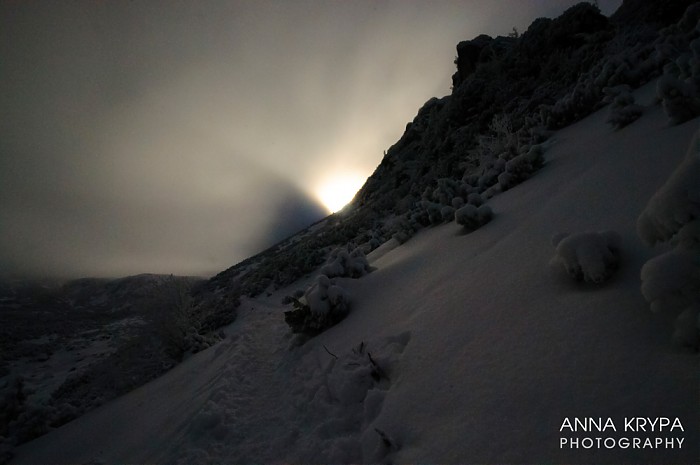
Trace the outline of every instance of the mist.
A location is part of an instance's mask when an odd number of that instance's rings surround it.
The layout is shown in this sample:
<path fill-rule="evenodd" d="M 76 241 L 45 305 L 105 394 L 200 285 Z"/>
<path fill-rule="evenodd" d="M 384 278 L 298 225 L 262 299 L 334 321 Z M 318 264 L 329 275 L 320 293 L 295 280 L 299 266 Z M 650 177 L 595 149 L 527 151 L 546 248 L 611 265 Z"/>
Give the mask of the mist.
<path fill-rule="evenodd" d="M 46 277 L 113 276 L 150 272 L 208 276 L 232 265 L 328 214 L 318 195 L 320 185 L 350 172 L 368 177 L 420 107 L 429 97 L 449 94 L 456 43 L 480 34 L 505 35 L 515 27 L 522 32 L 536 16 L 557 16 L 576 1 L 436 2 L 403 1 L 295 1 L 3 2 L 0 6 L 0 84 L 0 276 Z M 621 1 L 600 1 L 603 13 L 611 14 Z"/>

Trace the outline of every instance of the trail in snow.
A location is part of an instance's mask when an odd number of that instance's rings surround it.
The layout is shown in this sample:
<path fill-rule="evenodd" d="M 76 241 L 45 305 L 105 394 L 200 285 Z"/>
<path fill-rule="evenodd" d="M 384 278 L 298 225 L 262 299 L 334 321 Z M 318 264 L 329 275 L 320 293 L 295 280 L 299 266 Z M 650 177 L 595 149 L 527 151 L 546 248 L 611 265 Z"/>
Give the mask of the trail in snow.
<path fill-rule="evenodd" d="M 398 357 L 410 338 L 408 334 L 386 339 L 381 344 L 371 345 L 361 341 L 355 349 L 345 354 L 334 354 L 321 345 L 309 341 L 306 346 L 296 347 L 281 316 L 282 307 L 258 300 L 245 302 L 238 325 L 231 329 L 229 339 L 218 350 L 228 361 L 209 384 L 200 388 L 208 394 L 187 428 L 177 441 L 178 447 L 163 459 L 173 463 L 230 462 L 242 463 L 292 461 L 344 462 L 363 459 L 361 436 L 378 413 L 386 391 L 390 385 L 390 376 L 395 374 Z M 380 458 L 390 451 L 379 432 L 372 429 L 367 453 Z M 373 355 L 369 352 L 374 346 L 379 350 Z"/>
<path fill-rule="evenodd" d="M 235 444 L 241 461 L 271 460 L 270 435 L 280 439 L 282 432 L 283 418 L 288 412 L 288 407 L 280 398 L 285 386 L 280 378 L 284 357 L 282 353 L 283 342 L 278 321 L 270 317 L 270 309 L 252 309 L 231 332 L 228 340 L 217 349 L 227 361 L 208 385 L 201 388 L 206 394 L 201 409 L 195 413 L 193 418 L 177 442 L 178 446 L 166 460 L 190 463 L 222 457 L 224 444 Z"/>
<path fill-rule="evenodd" d="M 371 424 L 381 410 L 386 393 L 399 373 L 399 359 L 410 338 L 408 333 L 370 341 L 358 340 L 355 348 L 334 354 L 315 338 L 300 346 L 291 335 L 281 313 L 288 308 L 263 300 L 246 300 L 241 307 L 239 317 L 227 330 L 227 338 L 215 347 L 196 355 L 157 380 L 88 414 L 19 450 L 15 461 L 22 463 L 213 463 L 343 462 L 382 460 L 395 448 Z"/>

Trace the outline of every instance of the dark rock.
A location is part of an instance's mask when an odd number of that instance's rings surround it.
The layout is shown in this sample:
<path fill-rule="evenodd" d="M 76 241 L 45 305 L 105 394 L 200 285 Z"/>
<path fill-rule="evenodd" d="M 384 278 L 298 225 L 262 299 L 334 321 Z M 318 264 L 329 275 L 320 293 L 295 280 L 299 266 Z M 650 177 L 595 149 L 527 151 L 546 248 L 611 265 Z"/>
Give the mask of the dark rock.
<path fill-rule="evenodd" d="M 466 77 L 473 73 L 476 69 L 482 50 L 492 42 L 494 39 L 487 35 L 479 35 L 474 39 L 460 42 L 457 46 L 457 56 L 455 60 L 457 67 L 457 72 L 452 76 L 453 86 L 456 87 L 460 85 Z"/>

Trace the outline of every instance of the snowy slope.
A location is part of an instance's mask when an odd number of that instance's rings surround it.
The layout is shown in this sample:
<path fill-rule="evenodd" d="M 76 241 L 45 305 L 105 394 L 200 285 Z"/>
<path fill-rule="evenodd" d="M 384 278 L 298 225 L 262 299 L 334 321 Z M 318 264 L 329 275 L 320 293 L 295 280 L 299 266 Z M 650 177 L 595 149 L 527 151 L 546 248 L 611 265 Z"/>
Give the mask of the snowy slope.
<path fill-rule="evenodd" d="M 543 169 L 530 180 L 488 201 L 495 214 L 492 222 L 467 235 L 454 222 L 422 231 L 407 243 L 376 257 L 374 272 L 358 280 L 338 280 L 353 297 L 353 310 L 346 320 L 300 347 L 295 346 L 282 317 L 281 291 L 267 299 L 245 301 L 224 342 L 194 356 L 164 376 L 20 448 L 13 463 L 159 463 L 346 462 L 531 463 L 698 462 L 698 355 L 673 348 L 669 341 L 673 325 L 669 316 L 651 313 L 640 292 L 639 272 L 644 262 L 659 252 L 644 246 L 635 231 L 635 221 L 649 199 L 684 156 L 698 120 L 670 128 L 661 107 L 652 104 L 653 83 L 636 92 L 637 102 L 647 106 L 641 119 L 617 132 L 607 126 L 605 109 L 557 133 Z M 549 263 L 555 252 L 549 240 L 554 233 L 616 230 L 622 238 L 622 267 L 607 285 L 578 285 Z M 560 449 L 560 430 L 564 417 L 611 417 L 619 431 L 592 434 L 598 436 L 684 437 L 682 449 Z M 625 417 L 679 417 L 685 431 L 620 433 Z"/>

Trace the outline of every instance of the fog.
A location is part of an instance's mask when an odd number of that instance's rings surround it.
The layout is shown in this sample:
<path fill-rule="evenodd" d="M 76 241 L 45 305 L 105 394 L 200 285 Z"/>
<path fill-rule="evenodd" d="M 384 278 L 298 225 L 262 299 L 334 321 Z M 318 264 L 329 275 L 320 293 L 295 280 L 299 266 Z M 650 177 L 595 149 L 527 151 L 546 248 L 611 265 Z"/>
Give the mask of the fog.
<path fill-rule="evenodd" d="M 351 172 L 368 177 L 423 103 L 431 97 L 449 94 L 456 43 L 482 33 L 505 35 L 515 27 L 522 32 L 536 16 L 557 16 L 575 1 L 252 1 L 151 1 L 143 2 L 42 2 L 8 1 L 0 3 L 0 132 L 0 274 L 4 276 L 117 276 L 145 272 L 210 275 L 230 266 L 328 214 L 318 197 L 321 184 Z M 621 1 L 600 1 L 602 11 L 609 15 Z"/>

